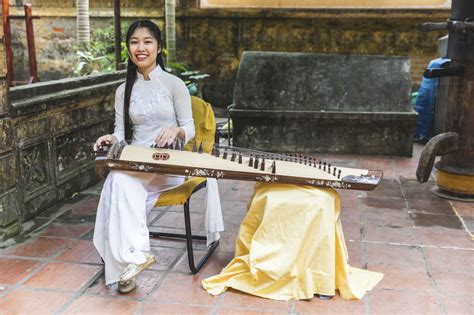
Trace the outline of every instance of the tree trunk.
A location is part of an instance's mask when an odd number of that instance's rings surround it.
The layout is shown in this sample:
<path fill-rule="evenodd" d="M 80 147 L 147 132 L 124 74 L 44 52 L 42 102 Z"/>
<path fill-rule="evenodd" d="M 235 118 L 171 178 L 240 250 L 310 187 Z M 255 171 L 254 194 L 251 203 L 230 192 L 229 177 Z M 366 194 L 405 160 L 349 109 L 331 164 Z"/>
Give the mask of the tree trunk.
<path fill-rule="evenodd" d="M 90 43 L 90 34 L 89 11 L 89 0 L 76 0 L 77 12 L 77 44 L 82 47 Z"/>
<path fill-rule="evenodd" d="M 166 49 L 168 50 L 169 54 L 167 58 L 168 61 L 175 61 L 176 57 L 176 35 L 175 12 L 175 8 L 176 4 L 175 0 L 165 0 L 165 16 L 166 38 Z"/>

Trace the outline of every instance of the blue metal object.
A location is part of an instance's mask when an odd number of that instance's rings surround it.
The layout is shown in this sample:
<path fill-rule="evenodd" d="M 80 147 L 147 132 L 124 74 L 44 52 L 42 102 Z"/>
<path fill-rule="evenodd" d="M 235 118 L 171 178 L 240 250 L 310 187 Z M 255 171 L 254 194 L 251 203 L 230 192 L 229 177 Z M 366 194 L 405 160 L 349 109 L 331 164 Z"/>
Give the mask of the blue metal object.
<path fill-rule="evenodd" d="M 429 78 L 423 77 L 415 105 L 415 109 L 418 114 L 415 131 L 415 136 L 414 134 L 415 141 L 425 143 L 433 136 L 434 120 L 434 108 L 436 100 L 437 89 L 439 82 L 439 78 Z M 444 58 L 433 59 L 429 64 L 428 69 L 440 69 L 446 63 L 450 62 L 450 59 Z"/>

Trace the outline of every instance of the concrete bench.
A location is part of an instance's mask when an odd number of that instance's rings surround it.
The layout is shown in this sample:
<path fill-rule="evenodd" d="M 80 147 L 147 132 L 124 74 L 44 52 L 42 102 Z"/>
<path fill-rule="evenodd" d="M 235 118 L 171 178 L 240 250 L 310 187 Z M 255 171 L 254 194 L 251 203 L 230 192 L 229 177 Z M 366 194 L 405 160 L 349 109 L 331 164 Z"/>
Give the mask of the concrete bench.
<path fill-rule="evenodd" d="M 229 113 L 233 121 L 233 145 L 275 152 L 334 153 L 411 156 L 416 115 L 410 104 L 410 64 L 408 58 L 383 56 L 266 52 L 245 52 L 241 59 L 234 89 L 233 105 Z"/>

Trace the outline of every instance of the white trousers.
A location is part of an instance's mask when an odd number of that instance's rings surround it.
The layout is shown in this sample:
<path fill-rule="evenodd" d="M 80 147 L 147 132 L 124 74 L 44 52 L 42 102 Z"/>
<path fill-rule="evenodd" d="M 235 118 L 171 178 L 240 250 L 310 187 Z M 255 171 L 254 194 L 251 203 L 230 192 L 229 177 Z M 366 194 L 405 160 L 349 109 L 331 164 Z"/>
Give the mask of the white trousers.
<path fill-rule="evenodd" d="M 104 261 L 106 285 L 119 281 L 120 274 L 128 264 L 141 264 L 145 262 L 146 258 L 143 252 L 150 252 L 149 231 L 147 225 L 147 215 L 154 206 L 160 194 L 183 183 L 184 178 L 180 176 L 173 176 L 139 172 L 111 171 L 105 181 L 100 198 L 97 211 L 93 241 L 97 250 Z M 216 180 L 208 178 L 207 185 L 205 223 L 208 245 L 220 238 L 219 232 L 224 230 L 219 194 Z"/>
<path fill-rule="evenodd" d="M 105 277 L 107 285 L 119 281 L 119 276 L 128 264 L 142 264 L 147 260 L 143 252 L 150 252 L 149 231 L 147 225 L 147 214 L 154 206 L 161 192 L 168 190 L 180 184 L 184 181 L 183 177 L 161 175 L 150 173 L 115 171 L 111 171 L 105 181 L 98 206 L 93 240 L 94 244 L 105 264 Z"/>

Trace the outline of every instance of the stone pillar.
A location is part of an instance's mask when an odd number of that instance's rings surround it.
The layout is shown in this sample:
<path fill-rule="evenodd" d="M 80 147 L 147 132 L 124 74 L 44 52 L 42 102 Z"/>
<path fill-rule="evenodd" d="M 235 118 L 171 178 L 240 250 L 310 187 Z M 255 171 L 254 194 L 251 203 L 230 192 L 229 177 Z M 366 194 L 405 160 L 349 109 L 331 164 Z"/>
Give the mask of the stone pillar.
<path fill-rule="evenodd" d="M 18 194 L 16 186 L 16 181 L 17 175 L 15 153 L 15 143 L 12 138 L 13 136 L 11 120 L 8 107 L 7 94 L 8 89 L 6 85 L 6 58 L 4 40 L 3 24 L 0 23 L 0 38 L 2 38 L 0 45 L 0 241 L 18 233 L 20 229 Z"/>

